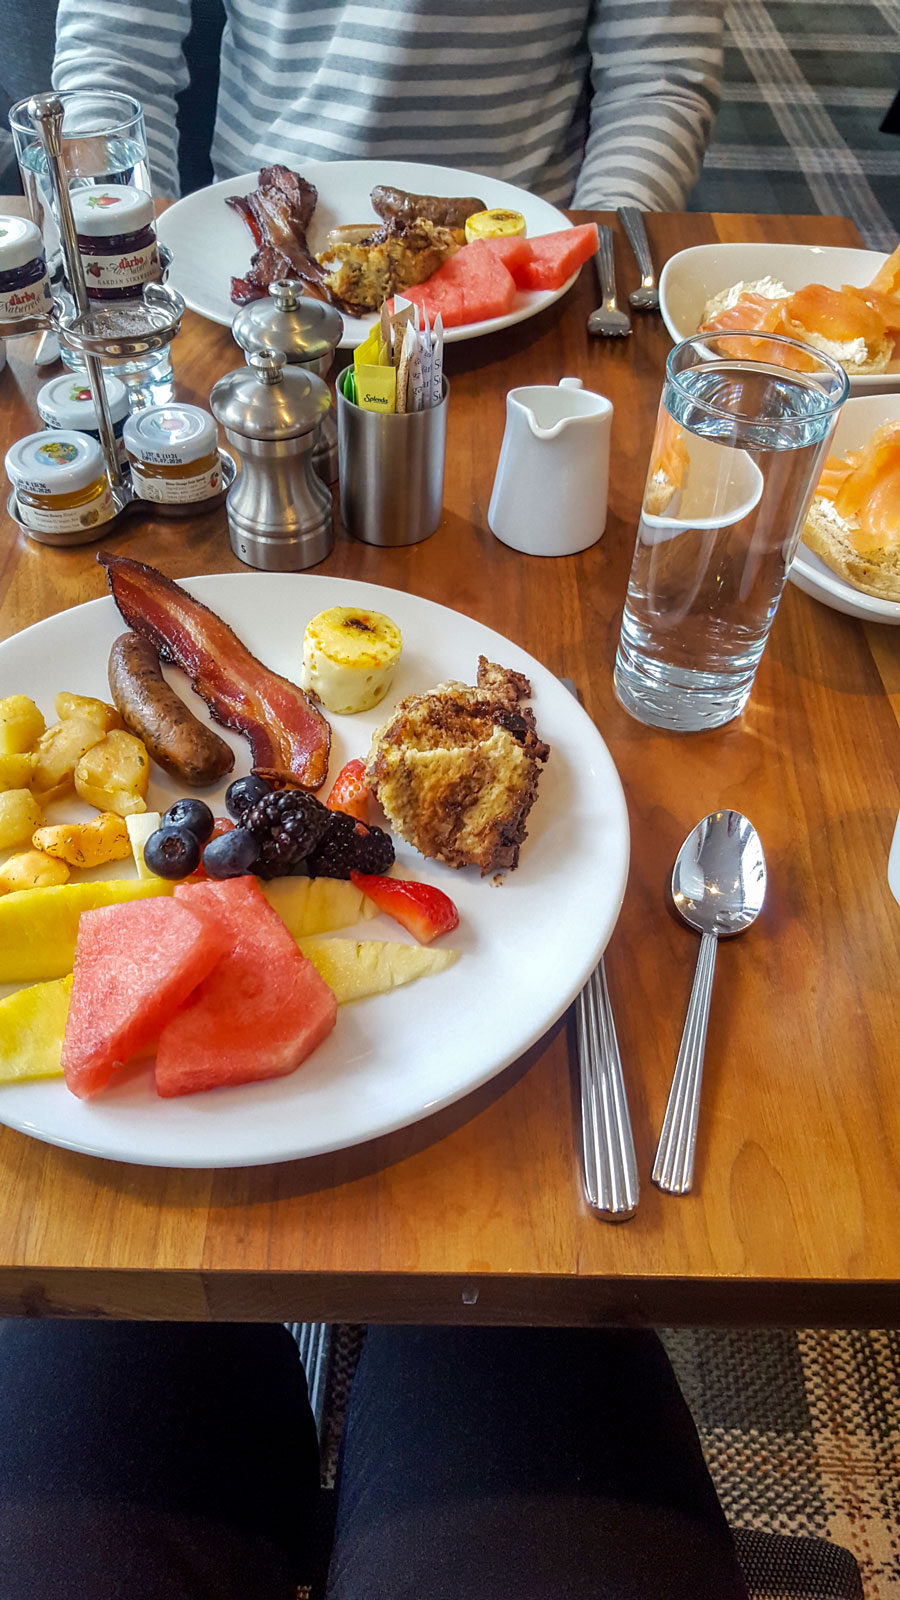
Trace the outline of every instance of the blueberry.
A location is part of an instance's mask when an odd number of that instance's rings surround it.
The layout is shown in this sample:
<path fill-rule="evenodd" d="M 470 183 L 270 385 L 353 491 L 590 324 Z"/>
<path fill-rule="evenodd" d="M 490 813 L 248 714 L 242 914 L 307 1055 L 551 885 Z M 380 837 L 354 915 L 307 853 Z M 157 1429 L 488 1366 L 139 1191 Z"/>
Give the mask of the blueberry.
<path fill-rule="evenodd" d="M 161 877 L 169 879 L 181 879 L 187 877 L 198 867 L 200 860 L 200 843 L 194 834 L 186 828 L 166 824 L 150 835 L 144 846 L 144 861 L 151 871 Z"/>
<path fill-rule="evenodd" d="M 200 800 L 193 798 L 183 798 L 178 800 L 167 810 L 162 819 L 162 824 L 185 829 L 193 834 L 201 846 L 211 835 L 214 823 L 213 814 L 209 806 Z"/>
<path fill-rule="evenodd" d="M 257 842 L 248 831 L 238 827 L 210 841 L 203 853 L 203 866 L 209 877 L 215 879 L 224 879 L 246 874 L 255 866 L 257 855 Z"/>
<path fill-rule="evenodd" d="M 225 798 L 226 809 L 235 820 L 239 820 L 247 808 L 255 804 L 271 792 L 269 784 L 254 774 L 234 780 L 228 787 Z"/>

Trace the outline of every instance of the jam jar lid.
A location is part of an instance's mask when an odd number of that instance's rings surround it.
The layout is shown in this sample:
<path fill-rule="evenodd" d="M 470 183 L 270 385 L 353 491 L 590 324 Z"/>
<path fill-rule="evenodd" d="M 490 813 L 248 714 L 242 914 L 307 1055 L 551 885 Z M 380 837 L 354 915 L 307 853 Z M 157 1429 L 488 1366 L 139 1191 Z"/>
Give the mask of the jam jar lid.
<path fill-rule="evenodd" d="M 99 428 L 99 420 L 90 387 L 85 378 L 75 373 L 67 373 L 51 380 L 40 388 L 37 395 L 37 412 L 49 426 L 56 429 L 94 431 Z M 129 413 L 128 395 L 124 382 L 110 374 L 104 378 L 111 419 L 114 425 L 123 420 Z"/>
<path fill-rule="evenodd" d="M 213 417 L 203 409 L 189 404 L 177 403 L 146 408 L 131 415 L 125 423 L 123 437 L 127 451 L 140 461 L 160 465 L 179 465 L 201 459 L 218 448 L 218 435 Z"/>
<path fill-rule="evenodd" d="M 302 364 L 318 361 L 333 354 L 343 335 L 344 323 L 340 312 L 334 307 L 305 294 L 302 281 L 282 278 L 269 284 L 269 297 L 253 301 L 238 312 L 232 322 L 233 335 L 239 346 L 247 352 L 282 350 L 289 364 Z"/>
<path fill-rule="evenodd" d="M 44 245 L 41 232 L 33 221 L 19 216 L 0 215 L 0 272 L 7 272 L 28 265 L 43 253 Z"/>
<path fill-rule="evenodd" d="M 132 186 L 109 184 L 92 186 L 71 192 L 73 214 L 78 234 L 94 237 L 126 235 L 141 231 L 154 220 L 153 197 L 146 191 Z"/>
<path fill-rule="evenodd" d="M 17 441 L 6 454 L 5 463 L 7 474 L 15 488 L 38 494 L 66 495 L 88 487 L 106 473 L 105 457 L 97 440 L 81 432 L 70 430 L 43 430 Z"/>
<path fill-rule="evenodd" d="M 283 351 L 248 353 L 246 366 L 220 378 L 211 390 L 210 403 L 215 416 L 230 433 L 249 438 L 276 441 L 303 436 L 318 426 L 331 407 L 331 398 L 327 383 L 298 365 L 286 366 Z"/>

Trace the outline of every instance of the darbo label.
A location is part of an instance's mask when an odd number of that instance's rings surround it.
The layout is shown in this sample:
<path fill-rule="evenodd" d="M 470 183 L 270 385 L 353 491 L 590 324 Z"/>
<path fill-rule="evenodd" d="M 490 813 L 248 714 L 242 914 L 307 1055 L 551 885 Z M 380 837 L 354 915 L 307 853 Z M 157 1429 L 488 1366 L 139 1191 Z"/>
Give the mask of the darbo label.
<path fill-rule="evenodd" d="M 217 495 L 222 487 L 221 465 L 217 463 L 213 469 L 185 478 L 172 478 L 156 476 L 145 476 L 139 465 L 132 464 L 132 480 L 135 493 L 142 500 L 170 504 L 195 502 Z"/>
<path fill-rule="evenodd" d="M 51 297 L 49 283 L 46 277 L 26 287 L 0 292 L 0 321 L 10 321 L 44 314 L 49 307 Z"/>
<path fill-rule="evenodd" d="M 158 257 L 155 243 L 130 251 L 124 251 L 120 254 L 100 256 L 86 254 L 82 256 L 82 263 L 89 290 L 138 286 L 157 277 L 158 273 Z"/>

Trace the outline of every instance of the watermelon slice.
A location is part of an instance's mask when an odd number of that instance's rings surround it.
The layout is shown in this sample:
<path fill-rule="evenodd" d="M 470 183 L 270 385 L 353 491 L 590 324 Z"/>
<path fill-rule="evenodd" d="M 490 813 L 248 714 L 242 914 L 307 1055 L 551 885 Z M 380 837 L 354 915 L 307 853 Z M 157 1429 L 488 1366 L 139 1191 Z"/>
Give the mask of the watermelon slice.
<path fill-rule="evenodd" d="M 512 237 L 500 237 L 479 241 L 500 260 L 515 277 L 516 268 L 531 260 L 531 242 L 527 237 L 516 236 Z"/>
<path fill-rule="evenodd" d="M 62 1064 L 68 1089 L 81 1098 L 87 1098 L 107 1086 L 115 1070 L 153 1041 L 168 1018 L 231 946 L 228 934 L 215 920 L 164 897 L 122 903 L 87 911 L 80 918 L 76 948 L 74 975 L 62 1052 Z"/>
<path fill-rule="evenodd" d="M 510 266 L 518 289 L 526 290 L 553 290 L 561 287 L 574 272 L 597 250 L 599 242 L 596 224 L 591 223 L 550 234 L 536 237 L 525 241 L 530 247 L 530 259 Z"/>
<path fill-rule="evenodd" d="M 283 922 L 265 899 L 255 878 L 247 877 L 176 886 L 174 904 L 212 916 L 228 934 L 230 949 L 161 1032 L 156 1053 L 156 1084 L 158 1095 L 168 1097 L 292 1073 L 334 1027 L 337 1011 L 335 996 L 310 962 L 303 957 Z"/>
<path fill-rule="evenodd" d="M 425 283 L 406 290 L 405 297 L 421 306 L 432 318 L 440 310 L 445 327 L 507 315 L 515 302 L 516 287 L 512 276 L 504 262 L 488 241 L 476 241 L 460 250 L 446 261 Z"/>

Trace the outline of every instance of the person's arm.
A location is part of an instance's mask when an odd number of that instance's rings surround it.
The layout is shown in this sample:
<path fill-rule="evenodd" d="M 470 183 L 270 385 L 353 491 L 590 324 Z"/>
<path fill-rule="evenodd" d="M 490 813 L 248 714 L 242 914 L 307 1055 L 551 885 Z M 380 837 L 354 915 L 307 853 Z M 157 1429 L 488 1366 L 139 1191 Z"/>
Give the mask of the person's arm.
<path fill-rule="evenodd" d="M 178 138 L 175 95 L 189 84 L 182 44 L 189 30 L 191 18 L 190 0 L 153 0 L 137 6 L 119 0 L 59 0 L 56 45 L 52 82 L 58 90 L 108 89 L 129 93 L 141 102 L 144 112 L 151 173 L 158 194 L 175 197 L 180 193 L 178 169 Z"/>
<path fill-rule="evenodd" d="M 590 129 L 572 206 L 607 210 L 627 203 L 648 210 L 682 209 L 697 177 L 718 104 L 721 79 L 724 0 L 594 0 L 587 38 L 592 56 Z"/>

